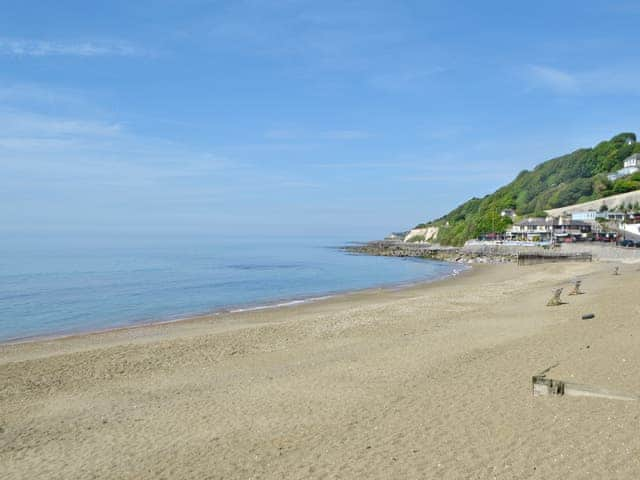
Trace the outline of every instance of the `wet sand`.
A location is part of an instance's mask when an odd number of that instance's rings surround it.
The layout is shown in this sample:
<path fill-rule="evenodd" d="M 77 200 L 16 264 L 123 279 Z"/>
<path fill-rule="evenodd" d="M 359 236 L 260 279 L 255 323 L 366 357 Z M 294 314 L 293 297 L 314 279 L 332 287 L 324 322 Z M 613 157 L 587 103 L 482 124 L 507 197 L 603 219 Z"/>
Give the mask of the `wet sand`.
<path fill-rule="evenodd" d="M 0 462 L 4 478 L 214 478 L 452 478 L 640 478 L 640 402 L 568 397 L 531 397 L 531 376 L 557 362 L 549 377 L 640 394 L 640 273 L 635 265 L 620 265 L 621 276 L 612 276 L 613 264 L 595 262 L 518 267 L 513 265 L 479 266 L 457 278 L 395 291 L 373 290 L 291 307 L 195 318 L 187 321 L 48 340 L 0 346 Z M 567 305 L 545 307 L 553 289 L 563 285 L 566 294 L 574 277 L 581 277 L 586 295 L 563 297 Z M 580 320 L 583 313 L 595 313 L 593 320 Z"/>

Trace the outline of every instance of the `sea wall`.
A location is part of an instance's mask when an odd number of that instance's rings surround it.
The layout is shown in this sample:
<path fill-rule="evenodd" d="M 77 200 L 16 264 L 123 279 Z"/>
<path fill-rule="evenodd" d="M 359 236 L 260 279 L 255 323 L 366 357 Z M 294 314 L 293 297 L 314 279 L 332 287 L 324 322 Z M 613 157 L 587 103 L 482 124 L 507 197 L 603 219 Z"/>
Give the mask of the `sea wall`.
<path fill-rule="evenodd" d="M 596 242 L 578 242 L 576 243 L 564 243 L 550 249 L 537 246 L 490 245 L 468 245 L 462 248 L 463 253 L 485 256 L 517 257 L 518 253 L 529 254 L 538 254 L 543 255 L 550 252 L 571 254 L 584 253 L 590 253 L 595 260 L 606 261 L 615 261 L 640 262 L 640 248 L 631 248 Z"/>
<path fill-rule="evenodd" d="M 593 210 L 597 211 L 605 205 L 609 210 L 613 210 L 624 205 L 640 202 L 640 191 L 630 192 L 611 196 L 600 199 L 573 205 L 547 210 L 548 214 L 556 217 L 566 213 L 571 213 L 581 211 Z"/>
<path fill-rule="evenodd" d="M 596 260 L 605 261 L 622 261 L 628 263 L 640 262 L 640 248 L 620 247 L 620 246 L 598 243 L 583 243 L 563 244 L 560 248 L 562 252 L 573 253 L 584 252 L 591 253 Z"/>
<path fill-rule="evenodd" d="M 466 245 L 460 249 L 461 251 L 467 254 L 487 256 L 494 256 L 517 257 L 518 253 L 537 254 L 543 254 L 550 251 L 549 250 L 539 246 L 526 246 L 504 245 L 489 245 L 476 244 L 472 245 Z"/>

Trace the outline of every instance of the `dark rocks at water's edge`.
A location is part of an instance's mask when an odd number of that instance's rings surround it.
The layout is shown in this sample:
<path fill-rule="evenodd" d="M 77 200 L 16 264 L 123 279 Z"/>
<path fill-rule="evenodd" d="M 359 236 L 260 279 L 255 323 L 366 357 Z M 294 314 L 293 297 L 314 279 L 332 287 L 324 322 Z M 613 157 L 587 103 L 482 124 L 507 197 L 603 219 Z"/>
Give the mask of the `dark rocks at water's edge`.
<path fill-rule="evenodd" d="M 488 254 L 467 251 L 463 248 L 442 246 L 438 245 L 423 243 L 407 243 L 400 241 L 383 240 L 381 241 L 373 241 L 361 244 L 345 246 L 343 250 L 350 253 L 379 256 L 408 257 L 421 258 L 444 261 L 469 264 L 476 263 L 504 263 L 516 261 L 517 255 L 502 255 Z"/>

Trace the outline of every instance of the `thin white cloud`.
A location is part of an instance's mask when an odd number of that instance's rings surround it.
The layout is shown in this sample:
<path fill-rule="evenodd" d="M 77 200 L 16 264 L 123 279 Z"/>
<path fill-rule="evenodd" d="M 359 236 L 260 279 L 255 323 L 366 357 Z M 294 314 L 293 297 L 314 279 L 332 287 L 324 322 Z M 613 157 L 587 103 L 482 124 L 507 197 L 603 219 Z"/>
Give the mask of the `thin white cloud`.
<path fill-rule="evenodd" d="M 279 62 L 285 59 L 288 72 L 306 77 L 313 82 L 321 81 L 314 71 L 335 71 L 361 75 L 369 87 L 390 90 L 416 89 L 427 78 L 444 70 L 436 58 L 443 58 L 434 44 L 421 48 L 419 55 L 412 52 L 417 40 L 413 19 L 403 7 L 391 7 L 383 2 L 300 2 L 296 1 L 274 2 L 252 2 L 233 2 L 214 17 L 203 18 L 200 28 L 192 29 L 194 36 L 199 31 L 206 31 L 207 35 L 199 44 L 209 48 L 241 50 L 250 54 L 270 57 Z"/>
<path fill-rule="evenodd" d="M 20 39 L 0 38 L 0 55 L 25 56 L 41 57 L 48 56 L 77 56 L 84 57 L 107 56 L 134 56 L 143 55 L 145 52 L 127 42 L 117 41 L 76 41 L 68 42 L 30 39 Z"/>
<path fill-rule="evenodd" d="M 270 140 L 293 141 L 307 141 L 330 140 L 360 140 L 372 137 L 370 133 L 362 130 L 352 129 L 340 129 L 315 132 L 298 129 L 275 129 L 269 130 L 263 135 Z"/>
<path fill-rule="evenodd" d="M 0 150 L 4 149 L 14 151 L 43 151 L 50 152 L 53 150 L 67 149 L 76 145 L 76 141 L 69 139 L 48 138 L 28 137 L 8 137 L 0 136 Z"/>
<path fill-rule="evenodd" d="M 552 90 L 561 93 L 572 93 L 577 92 L 579 86 L 578 79 L 569 73 L 552 67 L 537 65 L 533 65 L 528 68 L 528 72 L 535 84 Z"/>
<path fill-rule="evenodd" d="M 273 140 L 292 140 L 296 139 L 300 137 L 300 133 L 294 130 L 286 129 L 273 129 L 267 131 L 264 135 L 266 139 Z"/>
<path fill-rule="evenodd" d="M 509 181 L 511 177 L 503 171 L 498 172 L 484 172 L 468 173 L 464 175 L 455 174 L 445 175 L 441 174 L 419 175 L 409 175 L 398 177 L 397 178 L 403 181 L 409 182 L 440 183 L 449 183 L 453 184 L 466 183 L 472 183 L 480 181 Z"/>
<path fill-rule="evenodd" d="M 110 123 L 88 120 L 69 119 L 18 112 L 0 112 L 0 134 L 4 137 L 12 137 L 55 138 L 71 136 L 110 137 L 121 133 L 123 127 L 116 123 Z"/>
<path fill-rule="evenodd" d="M 368 132 L 360 130 L 335 130 L 324 132 L 320 137 L 333 140 L 358 140 L 370 138 L 371 135 Z"/>
<path fill-rule="evenodd" d="M 607 94 L 640 95 L 640 83 L 636 80 L 640 74 L 639 67 L 625 65 L 611 66 L 606 69 L 585 70 L 572 72 L 552 67 L 539 65 L 532 65 L 526 68 L 527 79 L 534 88 L 541 88 L 549 90 L 557 94 L 572 95 L 600 95 Z"/>
<path fill-rule="evenodd" d="M 429 68 L 417 67 L 406 68 L 402 70 L 393 72 L 387 72 L 379 74 L 375 74 L 369 79 L 369 83 L 375 88 L 392 91 L 398 91 L 409 90 L 417 88 L 423 88 L 426 81 L 431 78 L 446 72 L 447 68 L 440 66 L 434 66 Z"/>
<path fill-rule="evenodd" d="M 49 89 L 45 89 L 38 86 L 25 84 L 12 84 L 10 85 L 0 85 L 0 100 L 5 101 L 36 101 L 46 103 L 51 103 L 57 99 L 57 96 Z"/>

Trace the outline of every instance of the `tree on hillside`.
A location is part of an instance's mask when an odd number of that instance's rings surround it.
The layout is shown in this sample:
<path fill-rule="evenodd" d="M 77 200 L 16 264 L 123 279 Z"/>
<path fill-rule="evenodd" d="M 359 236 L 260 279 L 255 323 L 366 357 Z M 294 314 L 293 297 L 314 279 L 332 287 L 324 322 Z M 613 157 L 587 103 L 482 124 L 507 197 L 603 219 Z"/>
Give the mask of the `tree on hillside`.
<path fill-rule="evenodd" d="M 444 244 L 460 245 L 469 239 L 494 231 L 502 231 L 508 227 L 511 222 L 503 217 L 496 218 L 496 214 L 507 208 L 514 208 L 518 215 L 530 215 L 534 213 L 600 198 L 619 193 L 624 193 L 640 189 L 640 173 L 611 182 L 606 177 L 606 173 L 622 168 L 623 160 L 631 154 L 640 152 L 640 148 L 633 133 L 622 133 L 591 148 L 579 149 L 572 153 L 555 158 L 538 165 L 532 170 L 524 170 L 509 184 L 482 198 L 474 198 L 462 204 L 446 215 L 429 223 L 441 228 L 437 240 Z"/>

